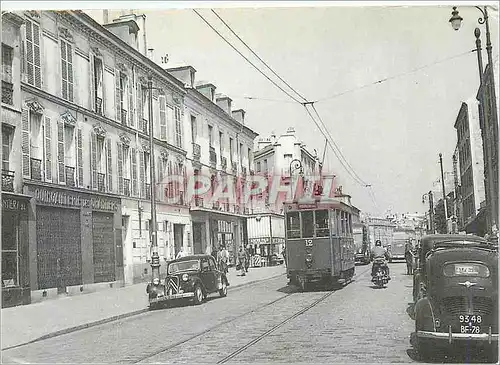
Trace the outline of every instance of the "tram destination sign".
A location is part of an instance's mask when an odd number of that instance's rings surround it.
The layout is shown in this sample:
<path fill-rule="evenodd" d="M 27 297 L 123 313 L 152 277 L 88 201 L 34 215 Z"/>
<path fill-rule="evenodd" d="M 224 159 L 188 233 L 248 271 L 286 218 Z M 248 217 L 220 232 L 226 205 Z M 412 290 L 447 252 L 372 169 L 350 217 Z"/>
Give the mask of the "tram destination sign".
<path fill-rule="evenodd" d="M 38 187 L 29 187 L 29 192 L 36 200 L 37 204 L 46 204 L 58 206 L 89 208 L 93 210 L 99 210 L 114 211 L 118 210 L 118 203 L 116 200 L 98 196 L 94 196 L 90 197 L 85 195 L 72 192 L 62 191 Z"/>

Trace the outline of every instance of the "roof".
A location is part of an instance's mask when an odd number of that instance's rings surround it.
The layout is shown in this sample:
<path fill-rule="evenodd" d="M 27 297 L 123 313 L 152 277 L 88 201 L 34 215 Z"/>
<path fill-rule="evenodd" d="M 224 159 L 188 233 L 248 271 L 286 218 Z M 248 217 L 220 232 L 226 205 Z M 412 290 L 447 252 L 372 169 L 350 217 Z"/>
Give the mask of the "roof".
<path fill-rule="evenodd" d="M 477 236 L 473 235 L 453 234 L 431 234 L 425 236 L 421 238 L 421 241 L 435 241 L 456 240 L 456 241 L 465 240 L 477 242 L 487 242 L 484 238 Z"/>

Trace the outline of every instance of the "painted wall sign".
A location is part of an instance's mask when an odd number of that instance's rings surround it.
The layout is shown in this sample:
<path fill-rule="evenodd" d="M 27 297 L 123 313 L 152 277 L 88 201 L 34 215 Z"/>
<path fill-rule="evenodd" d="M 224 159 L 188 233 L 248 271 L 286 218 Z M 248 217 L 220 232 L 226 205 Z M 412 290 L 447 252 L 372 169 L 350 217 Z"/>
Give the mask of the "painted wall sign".
<path fill-rule="evenodd" d="M 25 211 L 27 210 L 27 206 L 26 202 L 15 199 L 9 198 L 2 198 L 2 207 L 4 210 L 15 211 Z"/>
<path fill-rule="evenodd" d="M 84 208 L 90 208 L 94 210 L 118 211 L 119 203 L 117 200 L 99 196 L 87 197 L 77 193 L 72 192 L 52 190 L 50 189 L 38 187 L 29 187 L 29 192 L 36 200 L 37 204 L 47 204 L 59 206 L 79 207 Z"/>

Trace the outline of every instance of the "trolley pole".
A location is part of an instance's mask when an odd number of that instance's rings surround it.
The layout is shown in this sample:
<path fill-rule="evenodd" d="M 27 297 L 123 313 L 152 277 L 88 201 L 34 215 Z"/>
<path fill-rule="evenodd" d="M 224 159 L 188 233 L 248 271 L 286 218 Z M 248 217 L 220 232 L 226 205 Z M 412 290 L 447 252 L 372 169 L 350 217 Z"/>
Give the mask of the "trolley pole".
<path fill-rule="evenodd" d="M 153 133 L 154 129 L 153 116 L 152 93 L 153 89 L 152 82 L 152 75 L 148 74 L 148 104 L 149 126 L 150 163 L 150 176 L 151 182 L 150 186 L 151 210 L 151 223 L 150 227 L 151 233 L 151 244 L 152 254 L 151 258 L 152 278 L 152 283 L 159 281 L 160 275 L 160 263 L 158 250 L 157 233 L 156 210 L 156 186 L 155 165 L 154 142 L 154 138 Z"/>
<path fill-rule="evenodd" d="M 429 207 L 430 225 L 430 229 L 432 234 L 436 233 L 435 232 L 434 226 L 434 216 L 433 195 L 432 191 L 429 191 L 428 195 L 429 199 Z"/>

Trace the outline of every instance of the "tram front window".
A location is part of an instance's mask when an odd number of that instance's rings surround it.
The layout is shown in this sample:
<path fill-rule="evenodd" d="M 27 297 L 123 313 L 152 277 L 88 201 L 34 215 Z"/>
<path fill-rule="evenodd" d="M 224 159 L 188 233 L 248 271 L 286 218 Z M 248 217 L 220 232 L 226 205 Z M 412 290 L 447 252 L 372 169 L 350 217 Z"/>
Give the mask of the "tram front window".
<path fill-rule="evenodd" d="M 300 238 L 300 223 L 299 212 L 292 212 L 287 214 L 287 234 L 288 238 Z"/>
<path fill-rule="evenodd" d="M 328 211 L 326 210 L 320 210 L 322 211 L 317 211 L 315 212 L 316 218 L 316 237 L 328 237 L 329 235 L 328 218 Z"/>
<path fill-rule="evenodd" d="M 313 216 L 314 212 L 312 211 L 305 211 L 303 212 L 302 213 L 302 237 L 304 238 L 308 238 L 313 237 L 314 231 L 314 221 Z"/>

